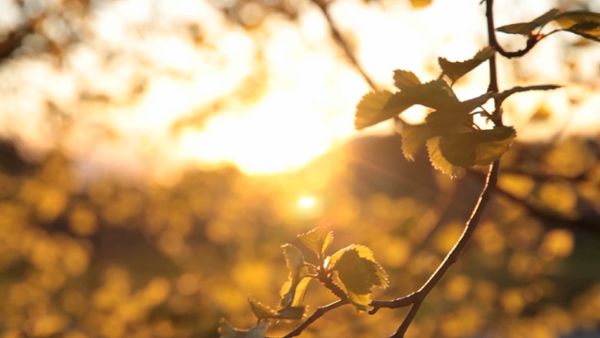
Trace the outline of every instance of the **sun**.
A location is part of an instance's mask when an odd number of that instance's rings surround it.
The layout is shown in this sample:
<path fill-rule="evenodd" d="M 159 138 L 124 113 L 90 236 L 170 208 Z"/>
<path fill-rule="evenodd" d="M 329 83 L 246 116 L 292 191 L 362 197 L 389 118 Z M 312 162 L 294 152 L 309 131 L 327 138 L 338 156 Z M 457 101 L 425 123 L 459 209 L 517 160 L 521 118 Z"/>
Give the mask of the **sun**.
<path fill-rule="evenodd" d="M 270 174 L 298 169 L 314 158 L 326 152 L 332 145 L 336 137 L 336 131 L 327 129 L 318 116 L 305 113 L 305 109 L 310 109 L 301 105 L 291 106 L 287 103 L 294 99 L 283 93 L 275 93 L 261 103 L 242 113 L 225 113 L 215 117 L 209 121 L 204 129 L 200 131 L 189 131 L 183 134 L 180 140 L 179 148 L 183 155 L 202 163 L 232 163 L 245 172 L 251 174 Z"/>
<path fill-rule="evenodd" d="M 298 198 L 297 204 L 299 208 L 304 209 L 311 209 L 316 206 L 317 201 L 316 197 L 312 195 L 303 195 Z"/>

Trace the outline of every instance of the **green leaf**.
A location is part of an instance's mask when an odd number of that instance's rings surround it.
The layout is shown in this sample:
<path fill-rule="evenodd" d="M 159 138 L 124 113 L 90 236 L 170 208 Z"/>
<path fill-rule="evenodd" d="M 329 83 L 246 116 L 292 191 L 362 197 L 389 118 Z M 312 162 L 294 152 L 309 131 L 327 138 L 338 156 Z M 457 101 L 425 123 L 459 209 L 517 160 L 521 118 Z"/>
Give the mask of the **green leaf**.
<path fill-rule="evenodd" d="M 282 249 L 286 262 L 287 267 L 289 272 L 288 279 L 284 284 L 280 292 L 281 298 L 281 307 L 286 308 L 293 305 L 296 298 L 298 287 L 301 282 L 307 275 L 305 265 L 305 261 L 302 252 L 296 247 L 290 244 L 283 244 Z M 307 288 L 304 285 L 304 290 Z"/>
<path fill-rule="evenodd" d="M 482 105 L 495 95 L 490 92 L 474 98 L 460 102 L 447 109 L 441 109 L 431 112 L 426 118 L 426 123 L 438 129 L 451 130 L 464 126 L 471 126 L 473 118 L 469 113 L 478 107 Z"/>
<path fill-rule="evenodd" d="M 268 323 L 265 321 L 261 321 L 254 327 L 248 330 L 244 330 L 235 328 L 230 325 L 226 320 L 222 319 L 219 326 L 218 331 L 220 338 L 265 338 L 267 327 L 268 329 Z"/>
<path fill-rule="evenodd" d="M 299 276 L 301 271 L 304 266 L 305 260 L 304 262 L 304 257 L 301 251 L 296 246 L 289 244 L 282 245 L 282 249 L 286 263 L 286 265 L 291 275 L 295 276 Z"/>
<path fill-rule="evenodd" d="M 314 252 L 317 256 L 322 257 L 325 251 L 331 243 L 333 239 L 333 232 L 328 230 L 323 227 L 317 227 L 305 233 L 301 234 L 297 236 L 300 241 L 309 249 Z"/>
<path fill-rule="evenodd" d="M 375 261 L 372 251 L 366 246 L 358 245 L 354 244 L 340 250 L 331 256 L 330 263 L 331 270 L 336 271 L 339 279 L 343 285 L 349 298 L 359 310 L 367 310 L 371 301 L 370 295 L 372 287 L 380 287 L 384 288 L 388 286 L 388 279 L 387 274 L 383 268 Z"/>
<path fill-rule="evenodd" d="M 363 96 L 357 106 L 354 123 L 356 129 L 360 129 L 379 123 L 392 117 L 396 114 L 394 112 L 385 114 L 382 111 L 393 94 L 388 91 L 379 91 L 375 92 L 371 92 Z"/>
<path fill-rule="evenodd" d="M 449 61 L 443 57 L 438 58 L 438 62 L 444 74 L 445 74 L 454 82 L 458 79 L 478 66 L 490 58 L 494 55 L 495 51 L 492 47 L 485 47 L 478 52 L 470 59 L 463 61 L 455 61 L 457 62 Z"/>
<path fill-rule="evenodd" d="M 571 11 L 569 12 L 562 13 L 555 18 L 555 20 L 563 29 L 595 41 L 600 41 L 600 14 L 586 11 Z"/>
<path fill-rule="evenodd" d="M 421 85 L 421 81 L 418 78 L 414 73 L 410 71 L 400 70 L 394 70 L 394 80 L 395 86 L 401 90 L 403 90 L 420 85 Z"/>
<path fill-rule="evenodd" d="M 307 290 L 309 284 L 312 279 L 311 277 L 303 276 L 295 285 L 295 287 L 292 291 L 292 280 L 286 281 L 282 286 L 280 291 L 281 303 L 281 307 L 285 308 L 292 306 L 298 306 L 302 303 Z"/>
<path fill-rule="evenodd" d="M 509 34 L 518 34 L 527 36 L 531 35 L 533 30 L 537 28 L 545 25 L 556 18 L 556 16 L 561 12 L 557 9 L 552 9 L 531 21 L 530 22 L 518 23 L 502 26 L 496 29 L 497 31 Z"/>
<path fill-rule="evenodd" d="M 402 121 L 400 133 L 402 138 L 402 150 L 404 155 L 407 160 L 414 161 L 414 157 L 418 151 L 426 142 L 431 137 L 435 136 L 435 132 L 432 127 L 428 124 L 413 125 L 403 122 Z"/>
<path fill-rule="evenodd" d="M 461 169 L 453 165 L 443 156 L 440 147 L 440 137 L 436 137 L 426 141 L 427 149 L 429 157 L 431 163 L 434 168 L 451 177 L 456 177 L 461 171 Z"/>
<path fill-rule="evenodd" d="M 560 26 L 562 30 L 568 31 L 591 40 L 600 41 L 600 13 L 585 11 L 572 11 L 561 13 L 557 9 L 552 9 L 543 15 L 530 22 L 514 24 L 500 27 L 496 30 L 506 33 L 513 34 L 531 35 L 533 30 L 554 20 Z"/>
<path fill-rule="evenodd" d="M 403 78 L 400 85 L 404 89 L 393 94 L 387 91 L 382 91 L 366 94 L 358 104 L 355 119 L 355 128 L 361 129 L 375 124 L 393 117 L 401 113 L 405 110 L 414 105 L 418 104 L 435 109 L 451 109 L 460 103 L 453 91 L 445 81 L 441 80 L 436 80 L 422 84 L 412 86 L 407 81 L 411 77 L 404 72 Z"/>
<path fill-rule="evenodd" d="M 255 316 L 259 319 L 276 318 L 277 316 L 277 312 L 273 309 L 268 306 L 261 303 L 257 301 L 252 299 L 248 299 L 248 301 L 253 312 Z"/>
<path fill-rule="evenodd" d="M 444 158 L 453 165 L 463 167 L 469 167 L 475 165 L 487 165 L 497 159 L 506 152 L 516 135 L 515 130 L 511 127 L 497 127 L 490 130 L 473 130 L 466 132 L 457 132 L 442 136 L 439 141 L 439 147 Z"/>
<path fill-rule="evenodd" d="M 415 86 L 408 87 L 392 96 L 383 108 L 383 112 L 392 112 L 397 115 L 411 106 L 418 104 L 435 109 L 446 109 L 451 108 L 459 104 L 459 101 L 449 85 L 443 80 L 439 79 Z"/>

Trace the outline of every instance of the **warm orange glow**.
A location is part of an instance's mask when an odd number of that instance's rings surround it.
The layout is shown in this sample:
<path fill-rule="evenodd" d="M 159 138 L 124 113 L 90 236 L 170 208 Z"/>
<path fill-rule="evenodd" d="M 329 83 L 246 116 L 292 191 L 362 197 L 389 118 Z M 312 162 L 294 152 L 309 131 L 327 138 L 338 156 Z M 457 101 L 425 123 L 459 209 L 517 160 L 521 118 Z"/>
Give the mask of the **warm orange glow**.
<path fill-rule="evenodd" d="M 302 195 L 298 200 L 297 205 L 302 209 L 310 209 L 314 207 L 317 203 L 317 199 L 315 196 L 309 195 Z"/>
<path fill-rule="evenodd" d="M 2 119 L 1 133 L 19 136 L 30 147 L 44 150 L 59 142 L 94 167 L 139 167 L 131 171 L 167 178 L 187 163 L 202 166 L 230 163 L 250 174 L 267 174 L 293 171 L 357 134 L 353 127 L 354 106 L 369 88 L 332 40 L 326 23 L 319 11 L 309 6 L 300 15 L 297 22 L 290 23 L 275 16 L 267 16 L 261 26 L 249 31 L 230 24 L 215 8 L 202 1 L 157 2 L 161 28 L 175 26 L 184 22 L 199 24 L 198 33 L 194 38 L 166 30 L 144 30 L 141 36 L 132 27 L 156 21 L 155 13 L 142 1 L 129 0 L 100 7 L 89 23 L 99 43 L 132 53 L 132 57 L 107 66 L 91 45 L 85 43 L 65 54 L 66 71 L 60 72 L 41 59 L 24 59 L 16 62 L 9 73 L 0 75 L 2 82 L 20 81 L 23 95 L 0 94 L 6 112 Z M 427 82 L 438 75 L 437 55 L 456 60 L 467 58 L 487 42 L 476 27 L 482 27 L 481 6 L 474 2 L 440 1 L 414 11 L 408 1 L 387 2 L 381 7 L 354 1 L 339 1 L 333 6 L 332 15 L 352 43 L 359 63 L 381 88 L 390 88 L 392 69 L 410 69 Z M 599 98 L 593 95 L 585 76 L 583 81 L 569 93 L 565 90 L 516 96 L 506 102 L 507 122 L 515 125 L 521 139 L 539 139 L 548 135 L 548 128 L 591 133 L 598 129 L 597 114 L 591 114 Z M 563 82 L 566 70 L 560 56 L 560 38 L 556 36 L 537 46 L 531 53 L 527 75 L 543 83 Z M 75 117 L 67 133 L 61 140 L 47 123 L 43 108 L 48 95 L 67 116 Z M 479 95 L 487 83 L 487 70 L 481 67 L 455 86 L 461 99 Z M 549 124 L 521 129 L 544 101 L 556 111 Z M 124 104 L 79 103 L 76 90 L 80 88 L 128 102 Z M 149 76 L 145 92 L 135 100 L 127 101 L 133 75 L 138 71 Z M 514 20 L 524 19 L 550 7 L 549 1 L 522 4 Z M 257 67 L 257 60 L 261 61 L 266 70 L 258 76 L 244 99 L 235 90 Z M 205 114 L 209 115 L 202 125 L 187 126 L 174 133 L 170 129 L 180 118 Z M 402 115 L 410 122 L 420 122 L 425 110 L 415 106 Z M 513 70 L 499 59 L 503 81 L 514 81 Z M 360 134 L 391 132 L 391 123 L 382 123 Z M 569 97 L 576 94 L 582 101 L 577 107 L 569 103 Z M 500 35 L 506 45 L 519 45 L 519 41 Z M 258 18 L 255 7 L 248 7 L 245 15 Z M 461 13 L 461 20 L 450 20 L 447 15 L 452 12 Z M 499 24 L 504 23 L 504 8 L 498 7 Z M 594 62 L 579 62 L 583 55 L 574 62 L 591 68 Z M 204 111 L 220 99 L 226 103 Z M 594 70 L 581 68 L 580 74 L 592 74 Z"/>

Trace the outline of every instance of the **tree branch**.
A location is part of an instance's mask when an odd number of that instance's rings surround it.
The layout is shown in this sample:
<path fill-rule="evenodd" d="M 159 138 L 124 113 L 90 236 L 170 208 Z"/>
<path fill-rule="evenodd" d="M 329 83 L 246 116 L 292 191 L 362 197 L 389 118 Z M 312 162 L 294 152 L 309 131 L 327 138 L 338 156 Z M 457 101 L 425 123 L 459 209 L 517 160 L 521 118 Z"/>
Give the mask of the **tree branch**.
<path fill-rule="evenodd" d="M 30 19 L 28 22 L 16 28 L 12 31 L 5 35 L 4 39 L 0 41 L 0 63 L 1 63 L 8 59 L 15 50 L 22 46 L 24 40 L 27 35 L 33 32 L 33 24 L 34 20 Z"/>
<path fill-rule="evenodd" d="M 299 335 L 309 326 L 315 321 L 321 317 L 328 312 L 339 307 L 343 305 L 348 304 L 348 300 L 343 300 L 339 300 L 334 302 L 320 307 L 310 316 L 296 328 L 282 338 L 288 338 L 295 337 Z"/>
<path fill-rule="evenodd" d="M 487 23 L 488 31 L 489 43 L 498 53 L 505 57 L 510 58 L 520 57 L 528 53 L 537 43 L 550 34 L 546 35 L 530 35 L 528 39 L 524 48 L 516 51 L 507 51 L 501 47 L 497 39 L 495 33 L 495 25 L 493 15 L 493 0 L 485 0 L 486 6 L 486 11 Z M 495 60 L 494 62 L 494 69 L 495 67 Z M 491 62 L 490 64 L 490 70 L 491 68 Z"/>
<path fill-rule="evenodd" d="M 371 88 L 371 89 L 376 91 L 377 87 L 374 82 L 369 76 L 360 64 L 354 54 L 350 46 L 344 38 L 341 33 L 334 21 L 329 11 L 329 2 L 322 0 L 311 0 L 320 10 L 325 18 L 328 24 L 330 31 L 331 35 L 336 43 L 344 52 L 347 58 L 355 69 L 360 73 L 363 78 Z"/>
<path fill-rule="evenodd" d="M 396 332 L 390 338 L 399 338 L 403 337 L 415 316 L 420 306 L 428 294 L 439 282 L 453 263 L 457 261 L 458 257 L 469 241 L 478 224 L 484 209 L 487 204 L 496 184 L 497 180 L 499 165 L 498 159 L 490 166 L 484 187 L 481 192 L 478 200 L 465 226 L 463 233 L 456 243 L 436 270 L 417 292 L 404 297 L 389 301 L 376 301 L 372 302 L 373 309 L 370 313 L 374 313 L 381 308 L 395 308 L 412 305 L 409 312 Z"/>
<path fill-rule="evenodd" d="M 452 265 L 456 262 L 459 256 L 469 242 L 479 222 L 492 193 L 496 188 L 500 161 L 496 160 L 490 165 L 483 188 L 460 237 L 441 263 L 424 284 L 415 292 L 403 297 L 387 301 L 377 300 L 371 302 L 372 310 L 368 313 L 375 314 L 380 308 L 395 308 L 412 306 L 397 330 L 390 338 L 403 338 L 410 325 L 414 319 L 421 305 L 429 293 L 439 282 Z M 502 126 L 501 104 L 505 98 L 514 93 L 524 91 L 553 89 L 557 86 L 516 87 L 499 95 L 495 55 L 489 59 L 489 67 L 490 79 L 488 90 L 494 100 L 495 109 L 492 115 L 492 121 L 498 126 Z M 377 88 L 360 65 L 330 16 L 327 5 L 323 0 L 312 0 L 322 12 L 328 23 L 334 40 L 341 46 L 348 58 L 372 89 Z M 537 37 L 529 39 L 526 48 L 520 51 L 510 52 L 503 50 L 496 40 L 493 16 L 493 0 L 486 0 L 486 6 L 487 28 L 489 44 L 501 54 L 507 57 L 513 57 L 523 55 L 539 41 Z M 337 301 L 319 308 L 301 324 L 283 338 L 294 337 L 300 334 L 313 322 L 329 311 L 347 303 L 347 298 L 339 296 L 336 287 L 326 286 L 341 298 Z M 326 282 L 330 279 L 320 277 L 322 282 Z"/>

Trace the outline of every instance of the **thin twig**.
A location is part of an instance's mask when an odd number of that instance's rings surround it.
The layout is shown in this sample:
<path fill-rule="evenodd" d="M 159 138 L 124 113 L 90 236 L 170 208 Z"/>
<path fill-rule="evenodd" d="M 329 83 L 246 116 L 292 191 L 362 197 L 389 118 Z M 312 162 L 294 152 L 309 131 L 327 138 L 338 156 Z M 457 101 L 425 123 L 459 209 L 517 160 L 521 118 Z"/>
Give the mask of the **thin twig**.
<path fill-rule="evenodd" d="M 346 41 L 341 32 L 335 23 L 329 11 L 329 2 L 322 0 L 312 0 L 313 3 L 320 9 L 328 24 L 331 34 L 337 45 L 341 47 L 345 54 L 347 58 L 353 66 L 361 75 L 371 88 L 371 89 L 376 91 L 377 87 L 374 82 L 366 72 L 360 64 L 353 52 L 348 42 Z"/>
<path fill-rule="evenodd" d="M 574 176 L 567 176 L 537 171 L 528 170 L 520 168 L 503 168 L 502 173 L 505 174 L 526 176 L 536 181 L 566 181 L 576 183 L 583 182 L 590 179 L 591 169 Z"/>
<path fill-rule="evenodd" d="M 542 35 L 538 34 L 529 36 L 524 48 L 516 51 L 508 51 L 502 48 L 498 42 L 495 35 L 495 25 L 493 15 L 493 0 L 486 0 L 486 11 L 488 31 L 489 43 L 498 53 L 505 57 L 510 58 L 520 57 L 526 54 L 540 41 L 547 36 L 552 34 Z M 492 63 L 495 70 L 495 61 L 490 63 L 490 74 L 492 67 Z"/>
<path fill-rule="evenodd" d="M 597 236 L 600 235 L 600 225 L 596 219 L 592 220 L 584 217 L 570 218 L 561 214 L 552 211 L 535 204 L 526 199 L 519 196 L 497 185 L 494 189 L 497 193 L 497 195 L 505 198 L 512 202 L 521 206 L 531 215 L 542 221 L 548 228 L 569 228 L 575 230 L 580 229 Z M 554 180 L 558 179 L 563 180 L 569 180 L 573 182 L 580 182 L 579 176 L 572 179 L 568 178 L 550 176 L 548 177 L 544 177 L 544 180 Z M 482 173 L 472 170 L 467 170 L 468 175 L 478 179 L 482 176 Z M 584 180 L 583 176 L 580 180 Z"/>
<path fill-rule="evenodd" d="M 436 270 L 417 292 L 411 297 L 412 303 L 411 309 L 396 332 L 390 338 L 402 338 L 415 316 L 420 306 L 428 294 L 438 283 L 445 274 L 452 264 L 456 262 L 460 254 L 469 241 L 478 224 L 484 209 L 487 204 L 496 184 L 497 180 L 499 165 L 499 160 L 496 160 L 490 167 L 485 183 L 478 200 L 465 226 L 463 233 L 456 243 Z M 389 305 L 384 307 L 400 307 L 402 297 L 394 303 L 378 303 L 379 308 Z"/>
<path fill-rule="evenodd" d="M 499 106 L 505 99 L 514 94 L 517 93 L 532 91 L 541 91 L 552 90 L 562 88 L 558 85 L 534 85 L 532 86 L 517 86 L 509 89 L 505 91 L 499 93 L 493 96 Z"/>
<path fill-rule="evenodd" d="M 319 307 L 316 311 L 297 327 L 289 333 L 282 338 L 288 338 L 295 337 L 299 335 L 309 326 L 315 321 L 321 317 L 328 312 L 343 305 L 348 304 L 348 300 L 338 300 L 327 305 Z"/>
<path fill-rule="evenodd" d="M 375 300 L 371 302 L 372 309 L 369 312 L 369 314 L 373 314 L 377 313 L 379 309 L 384 308 L 394 309 L 395 308 L 399 308 L 414 304 L 416 301 L 418 296 L 418 292 L 414 292 L 410 294 L 399 298 L 391 300 Z"/>
<path fill-rule="evenodd" d="M 528 213 L 534 216 L 538 219 L 546 223 L 547 226 L 551 228 L 563 228 L 568 227 L 572 229 L 580 229 L 597 236 L 600 235 L 600 227 L 597 219 L 591 220 L 584 217 L 570 218 L 560 214 L 538 206 L 502 188 L 496 187 L 495 189 L 500 195 L 521 206 L 526 209 Z"/>

